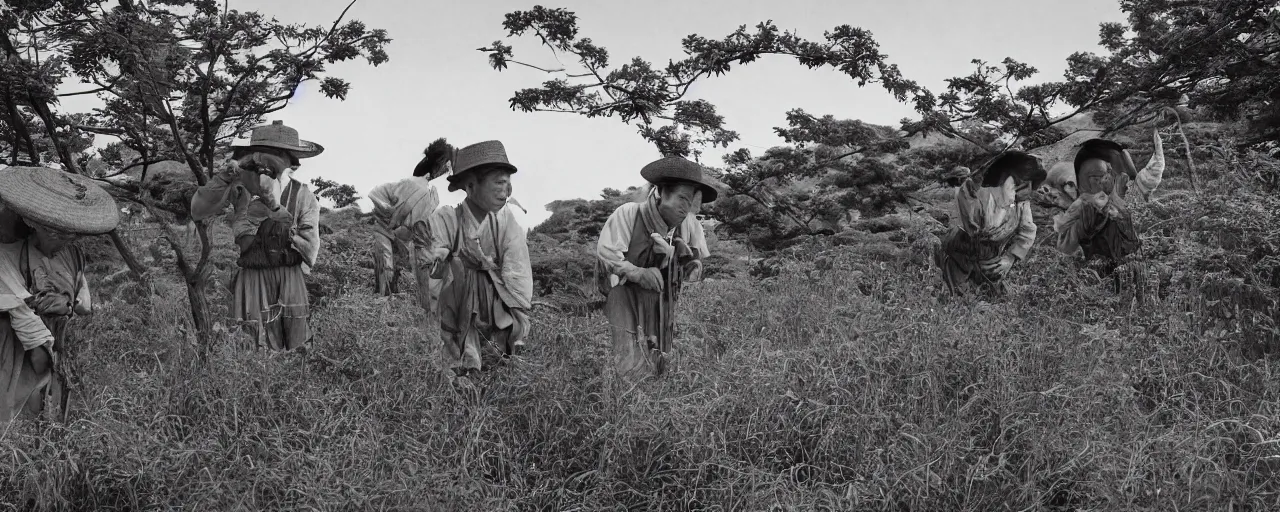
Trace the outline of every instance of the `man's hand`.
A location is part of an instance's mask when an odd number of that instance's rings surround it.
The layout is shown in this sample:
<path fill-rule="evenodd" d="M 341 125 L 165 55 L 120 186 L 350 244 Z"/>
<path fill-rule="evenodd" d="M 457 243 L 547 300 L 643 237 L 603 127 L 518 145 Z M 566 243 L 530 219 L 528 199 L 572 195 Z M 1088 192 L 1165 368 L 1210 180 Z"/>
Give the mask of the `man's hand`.
<path fill-rule="evenodd" d="M 52 362 L 52 353 L 50 347 L 50 343 L 46 343 L 28 351 L 32 368 L 37 374 L 42 374 L 50 369 Z"/>
<path fill-rule="evenodd" d="M 441 247 L 433 250 L 428 253 L 429 257 L 431 258 L 428 264 L 433 264 L 437 262 L 441 261 L 448 257 L 449 253 L 449 249 L 445 247 Z"/>
<path fill-rule="evenodd" d="M 34 297 L 32 309 L 39 315 L 56 315 L 61 316 L 70 315 L 72 306 L 70 298 L 65 294 L 49 291 L 43 291 L 36 294 Z"/>
<path fill-rule="evenodd" d="M 1016 261 L 1016 257 L 1007 253 L 998 258 L 987 262 L 983 262 L 982 267 L 985 274 L 998 276 L 1000 278 L 1005 277 Z"/>
<path fill-rule="evenodd" d="M 703 267 L 701 260 L 693 260 L 688 262 L 682 267 L 684 276 L 684 281 L 691 283 L 701 281 Z"/>
<path fill-rule="evenodd" d="M 658 268 L 640 268 L 638 267 L 628 271 L 625 275 L 629 281 L 635 282 L 639 284 L 644 288 L 653 291 L 661 291 L 663 287 L 663 281 L 661 273 Z"/>
<path fill-rule="evenodd" d="M 653 240 L 655 251 L 666 256 L 666 260 L 663 265 L 665 267 L 666 263 L 671 261 L 675 252 L 675 248 L 665 240 L 663 236 L 657 233 L 652 233 L 649 237 Z"/>

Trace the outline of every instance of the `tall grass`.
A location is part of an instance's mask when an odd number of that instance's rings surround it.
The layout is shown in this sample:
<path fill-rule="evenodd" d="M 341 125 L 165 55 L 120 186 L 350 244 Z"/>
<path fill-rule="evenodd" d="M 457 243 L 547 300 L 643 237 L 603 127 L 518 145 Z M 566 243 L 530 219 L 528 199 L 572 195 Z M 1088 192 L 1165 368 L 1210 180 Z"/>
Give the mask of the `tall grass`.
<path fill-rule="evenodd" d="M 326 287 L 313 312 L 317 340 L 308 355 L 243 352 L 221 330 L 212 354 L 200 360 L 186 327 L 185 289 L 171 275 L 157 274 L 144 284 L 102 284 L 96 318 L 79 326 L 80 397 L 69 424 L 16 423 L 0 434 L 0 508 L 47 510 L 602 510 L 1280 510 L 1280 375 L 1272 358 L 1241 349 L 1249 340 L 1240 315 L 1215 314 L 1190 284 L 1174 280 L 1154 299 L 1114 292 L 1112 283 L 1042 246 L 1014 270 L 1011 296 L 994 302 L 939 297 L 940 281 L 914 242 L 885 240 L 844 247 L 811 244 L 794 247 L 773 278 L 722 275 L 689 288 L 681 304 L 676 367 L 667 377 L 609 395 L 602 376 L 610 358 L 604 319 L 536 310 L 528 354 L 482 374 L 479 396 L 455 391 L 440 369 L 440 340 L 409 292 L 388 298 L 372 296 L 364 228 L 339 212 L 325 221 L 334 229 L 313 279 Z M 1185 230 L 1173 234 L 1183 246 L 1195 242 Z"/>

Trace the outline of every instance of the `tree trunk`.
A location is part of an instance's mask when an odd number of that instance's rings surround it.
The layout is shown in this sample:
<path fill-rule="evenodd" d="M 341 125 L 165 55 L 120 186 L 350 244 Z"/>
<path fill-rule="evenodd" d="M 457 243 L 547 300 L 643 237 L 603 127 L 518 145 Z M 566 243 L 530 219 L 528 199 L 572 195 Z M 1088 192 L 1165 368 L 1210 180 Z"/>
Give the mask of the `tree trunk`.
<path fill-rule="evenodd" d="M 212 322 L 209 311 L 209 304 L 207 291 L 209 280 L 208 272 L 193 272 L 185 278 L 193 322 L 199 346 L 205 350 L 211 347 Z"/>
<path fill-rule="evenodd" d="M 135 276 L 140 276 L 146 272 L 146 267 L 141 264 L 133 254 L 131 250 L 120 236 L 118 230 L 114 230 L 109 233 L 110 239 L 125 263 L 126 265 Z"/>
<path fill-rule="evenodd" d="M 4 97 L 5 101 L 5 105 L 9 116 L 11 128 L 14 130 L 15 136 L 13 143 L 13 165 L 17 165 L 17 160 L 20 146 L 25 146 L 30 158 L 32 165 L 39 165 L 40 159 L 26 125 L 25 121 L 18 110 L 11 89 L 6 89 Z"/>

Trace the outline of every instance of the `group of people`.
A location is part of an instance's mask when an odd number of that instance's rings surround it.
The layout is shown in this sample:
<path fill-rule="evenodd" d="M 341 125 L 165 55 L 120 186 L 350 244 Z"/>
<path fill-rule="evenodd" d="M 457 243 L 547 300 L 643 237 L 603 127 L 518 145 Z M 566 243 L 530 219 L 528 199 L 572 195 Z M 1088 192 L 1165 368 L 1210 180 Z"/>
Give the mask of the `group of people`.
<path fill-rule="evenodd" d="M 458 383 L 496 361 L 521 352 L 529 335 L 533 282 L 526 235 L 508 206 L 515 168 L 500 141 L 492 140 L 456 148 L 441 137 L 430 144 L 410 177 L 376 187 L 369 195 L 374 205 L 374 293 L 388 295 L 397 292 L 399 269 L 409 267 L 417 283 L 418 299 L 430 323 L 438 321 L 444 361 Z M 118 225 L 118 208 L 109 194 L 87 177 L 45 168 L 0 168 L 0 423 L 24 414 L 66 415 L 67 393 L 59 367 L 71 318 L 92 314 L 84 257 L 73 243 L 77 238 L 111 232 Z M 1047 173 L 1035 156 L 1012 150 L 992 161 L 978 182 L 967 178 L 956 193 L 957 219 L 934 256 L 948 290 L 962 294 L 974 290 L 1004 292 L 1004 279 L 1015 264 L 1026 258 L 1038 234 L 1029 203 L 1032 193 L 1054 196 L 1066 209 L 1053 219 L 1059 251 L 1118 262 L 1141 247 L 1125 199 L 1131 183 L 1146 197 L 1161 183 L 1164 161 L 1158 132 L 1151 162 L 1139 172 L 1125 149 L 1113 141 L 1093 138 L 1082 145 L 1073 162 L 1074 174 Z M 205 220 L 232 208 L 229 218 L 239 259 L 231 283 L 231 313 L 256 346 L 277 350 L 302 349 L 311 339 L 306 278 L 320 253 L 319 200 L 294 174 L 303 161 L 325 151 L 319 144 L 299 139 L 297 131 L 276 120 L 233 144 L 230 156 L 191 200 L 192 219 Z M 663 157 L 641 168 L 640 174 L 650 185 L 643 199 L 621 205 L 607 218 L 597 241 L 596 289 L 605 296 L 617 377 L 629 382 L 666 371 L 674 339 L 676 308 L 683 285 L 700 280 L 703 260 L 710 254 L 697 212 L 719 195 L 699 164 L 680 157 Z M 448 191 L 465 190 L 465 199 L 458 206 L 442 206 L 432 181 L 447 174 Z"/>
<path fill-rule="evenodd" d="M 400 269 L 408 268 L 416 280 L 417 298 L 429 322 L 438 322 L 444 362 L 458 382 L 467 385 L 472 374 L 523 351 L 531 326 L 533 278 L 526 235 L 510 207 L 513 174 L 517 172 L 500 141 L 492 140 L 456 148 L 443 137 L 430 143 L 410 177 L 377 186 L 368 194 L 373 204 L 374 294 L 389 295 L 398 292 Z M 232 313 L 256 345 L 284 351 L 305 347 L 311 337 L 305 277 L 316 262 L 319 246 L 319 205 L 313 192 L 293 176 L 301 161 L 324 152 L 319 144 L 299 139 L 297 130 L 278 122 L 253 129 L 249 139 L 233 144 L 230 160 L 192 197 L 192 218 L 205 220 L 233 206 L 230 221 L 240 256 L 232 285 Z M 699 165 L 684 158 L 670 157 L 651 162 L 639 172 L 651 185 L 645 200 L 620 206 L 603 226 L 598 247 L 598 290 L 605 295 L 618 374 L 630 380 L 665 371 L 675 332 L 675 307 L 683 284 L 701 278 L 701 260 L 710 254 L 697 214 L 703 202 L 715 201 L 717 193 Z M 465 199 L 457 206 L 441 205 L 433 180 L 445 176 L 448 191 L 465 191 Z"/>
<path fill-rule="evenodd" d="M 1148 199 L 1162 181 L 1165 164 L 1161 136 L 1155 131 L 1153 155 L 1146 166 L 1138 171 L 1129 152 L 1115 141 L 1095 138 L 1085 141 L 1077 151 L 1073 161 L 1060 163 L 1047 173 L 1038 158 L 1021 151 L 1006 152 L 990 162 L 979 183 L 967 178 L 957 191 L 955 221 L 934 256 L 948 291 L 960 295 L 973 292 L 1000 295 L 1007 291 L 1005 278 L 1016 263 L 1026 258 L 1036 239 L 1037 227 L 1033 220 L 1030 200 L 1035 193 L 1046 203 L 1055 204 L 1063 208 L 1053 219 L 1055 247 L 1063 253 L 1100 261 L 1104 271 L 1115 268 L 1140 249 L 1141 243 L 1127 204 L 1130 186 Z"/>

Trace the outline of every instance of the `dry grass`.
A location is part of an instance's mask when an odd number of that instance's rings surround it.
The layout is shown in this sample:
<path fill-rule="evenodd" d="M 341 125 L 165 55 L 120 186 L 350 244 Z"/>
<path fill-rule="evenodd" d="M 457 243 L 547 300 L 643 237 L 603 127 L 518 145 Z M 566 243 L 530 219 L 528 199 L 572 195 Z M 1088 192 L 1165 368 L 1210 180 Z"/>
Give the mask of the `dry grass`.
<path fill-rule="evenodd" d="M 78 354 L 84 386 L 70 425 L 24 424 L 0 432 L 0 508 L 52 510 L 351 510 L 1151 510 L 1277 510 L 1280 504 L 1280 373 L 1269 358 L 1246 357 L 1238 324 L 1211 316 L 1180 290 L 1142 306 L 1108 290 L 1109 285 L 1041 246 L 1015 271 L 1013 296 L 997 303 L 937 299 L 935 272 L 909 257 L 896 261 L 852 247 L 800 246 L 775 278 L 718 278 L 690 288 L 683 305 L 676 371 L 607 401 L 600 374 L 609 356 L 603 319 L 537 311 L 528 355 L 482 376 L 483 396 L 456 394 L 439 371 L 439 340 L 407 293 L 386 299 L 371 296 L 365 239 L 356 220 L 336 215 L 327 222 L 335 229 L 316 277 L 327 293 L 314 310 L 317 342 L 308 356 L 241 352 L 226 339 L 202 362 L 180 326 L 186 320 L 185 290 L 172 276 L 155 275 L 146 287 L 100 284 L 98 316 L 83 328 Z"/>

